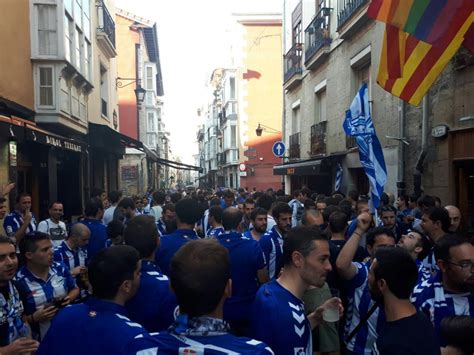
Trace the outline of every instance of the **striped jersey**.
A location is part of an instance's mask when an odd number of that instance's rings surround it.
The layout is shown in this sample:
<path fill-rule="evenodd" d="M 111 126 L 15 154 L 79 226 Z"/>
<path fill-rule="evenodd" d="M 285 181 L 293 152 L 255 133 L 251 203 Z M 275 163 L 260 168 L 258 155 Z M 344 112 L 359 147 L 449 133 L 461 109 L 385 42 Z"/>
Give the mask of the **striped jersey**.
<path fill-rule="evenodd" d="M 436 259 L 434 252 L 434 248 L 432 248 L 429 254 L 424 258 L 422 262 L 424 267 L 433 275 L 439 271 L 441 271 L 440 270 L 437 264 Z"/>
<path fill-rule="evenodd" d="M 17 231 L 23 224 L 23 217 L 19 212 L 15 210 L 6 216 L 3 223 L 4 228 L 8 237 L 13 237 Z M 25 232 L 26 235 L 36 232 L 36 219 L 33 215 L 30 223 Z"/>
<path fill-rule="evenodd" d="M 76 250 L 72 250 L 69 246 L 65 240 L 60 245 L 54 249 L 54 261 L 62 263 L 70 270 L 74 269 L 75 267 L 82 266 L 86 266 L 87 262 L 87 250 L 83 248 L 79 248 Z"/>
<path fill-rule="evenodd" d="M 279 275 L 281 269 L 283 265 L 283 238 L 278 231 L 275 225 L 270 232 L 265 233 L 259 241 L 260 246 L 265 256 L 265 260 L 267 261 L 267 267 L 270 279 L 276 279 Z"/>
<path fill-rule="evenodd" d="M 166 234 L 166 226 L 163 220 L 160 217 L 156 223 L 158 231 L 161 237 L 162 236 Z"/>
<path fill-rule="evenodd" d="M 65 264 L 54 262 L 50 268 L 47 281 L 35 276 L 25 265 L 18 271 L 16 276 L 21 299 L 24 305 L 26 315 L 31 315 L 41 307 L 52 305 L 55 298 L 64 298 L 70 291 L 76 287 L 76 283 Z M 39 340 L 43 338 L 50 326 L 50 321 L 43 321 L 43 322 L 31 324 L 33 338 Z"/>
<path fill-rule="evenodd" d="M 412 295 L 412 301 L 416 308 L 425 313 L 430 319 L 434 326 L 437 339 L 441 339 L 441 347 L 446 345 L 440 337 L 440 327 L 442 319 L 447 316 L 456 315 L 463 315 L 474 316 L 474 295 L 469 292 L 463 293 L 454 293 L 444 289 L 442 282 L 442 276 L 440 271 L 439 273 L 416 286 Z"/>
<path fill-rule="evenodd" d="M 290 354 L 301 355 L 313 355 L 312 345 L 311 326 L 305 314 L 303 301 L 298 298 L 281 285 L 276 279 L 261 286 L 256 296 L 252 311 L 251 331 L 250 334 L 255 339 L 265 342 L 277 354 L 286 355 Z"/>
<path fill-rule="evenodd" d="M 432 275 L 430 269 L 429 269 L 424 265 L 422 261 L 417 259 L 416 262 L 416 264 L 418 268 L 418 277 L 417 284 L 429 279 Z"/>
<path fill-rule="evenodd" d="M 4 287 L 4 291 L 0 292 L 0 327 L 2 331 L 0 339 L 0 347 L 6 346 L 19 338 L 27 336 L 29 333 L 29 329 L 22 320 L 23 310 L 23 305 L 20 298 L 19 293 L 13 281 L 9 281 Z M 2 329 L 6 329 L 5 333 Z"/>
<path fill-rule="evenodd" d="M 365 316 L 374 304 L 370 292 L 368 282 L 368 278 L 370 262 L 352 262 L 357 268 L 357 274 L 350 280 L 346 283 L 348 302 L 347 309 L 346 322 L 344 332 L 344 338 L 347 339 L 349 335 Z M 377 307 L 366 323 L 362 326 L 354 337 L 348 342 L 346 341 L 347 349 L 358 354 L 365 354 L 370 355 L 379 332 L 385 321 L 385 315 L 382 307 Z"/>
<path fill-rule="evenodd" d="M 224 233 L 224 228 L 222 227 L 215 227 L 217 228 L 212 228 L 208 231 L 207 236 L 214 239 L 216 238 L 223 233 Z"/>

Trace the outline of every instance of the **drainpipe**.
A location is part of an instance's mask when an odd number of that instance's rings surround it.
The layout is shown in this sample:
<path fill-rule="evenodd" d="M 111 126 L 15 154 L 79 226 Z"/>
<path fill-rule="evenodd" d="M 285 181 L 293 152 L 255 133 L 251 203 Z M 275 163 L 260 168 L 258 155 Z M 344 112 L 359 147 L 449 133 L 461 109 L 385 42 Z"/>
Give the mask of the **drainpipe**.
<path fill-rule="evenodd" d="M 427 142 L 428 120 L 428 111 L 429 107 L 428 100 L 428 94 L 423 98 L 422 109 L 422 132 L 421 151 L 419 156 L 415 167 L 414 178 L 414 193 L 416 196 L 420 196 L 422 192 L 421 187 L 424 160 L 425 160 L 427 153 Z"/>
<path fill-rule="evenodd" d="M 397 188 L 398 196 L 405 195 L 406 191 L 406 186 L 404 178 L 405 178 L 405 171 L 406 167 L 405 160 L 405 151 L 406 151 L 404 142 L 401 140 L 399 140 L 398 155 L 398 175 Z M 405 123 L 406 119 L 405 104 L 404 100 L 400 100 L 399 107 L 399 137 L 405 140 L 406 134 L 406 130 Z"/>

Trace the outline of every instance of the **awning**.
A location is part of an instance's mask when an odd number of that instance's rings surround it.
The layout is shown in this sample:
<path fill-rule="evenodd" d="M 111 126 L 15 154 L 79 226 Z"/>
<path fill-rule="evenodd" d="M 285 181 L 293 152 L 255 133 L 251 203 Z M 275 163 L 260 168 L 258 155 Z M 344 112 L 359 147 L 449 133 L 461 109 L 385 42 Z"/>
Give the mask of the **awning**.
<path fill-rule="evenodd" d="M 151 150 L 145 145 L 143 145 L 143 150 L 148 158 L 155 162 L 156 162 L 160 159 L 159 158 L 156 153 Z"/>
<path fill-rule="evenodd" d="M 50 132 L 38 127 L 34 124 L 27 123 L 25 126 L 25 135 L 26 139 L 30 141 L 55 147 L 74 152 L 80 153 L 85 152 L 86 147 L 86 143 L 73 139 L 64 137 L 55 133 Z"/>
<path fill-rule="evenodd" d="M 2 115 L 0 115 L 0 136 L 4 138 L 15 140 L 22 140 L 24 137 L 24 120 L 17 119 Z"/>
<path fill-rule="evenodd" d="M 294 163 L 290 163 L 278 165 L 273 167 L 273 174 L 276 175 L 317 175 L 321 172 L 321 168 L 322 158 L 317 160 L 313 160 L 301 162 Z"/>
<path fill-rule="evenodd" d="M 143 143 L 133 138 L 129 137 L 114 130 L 108 126 L 92 123 L 89 122 L 89 143 L 91 147 L 96 148 L 102 149 L 102 150 L 122 155 L 125 154 L 125 147 L 128 147 L 143 150 Z"/>

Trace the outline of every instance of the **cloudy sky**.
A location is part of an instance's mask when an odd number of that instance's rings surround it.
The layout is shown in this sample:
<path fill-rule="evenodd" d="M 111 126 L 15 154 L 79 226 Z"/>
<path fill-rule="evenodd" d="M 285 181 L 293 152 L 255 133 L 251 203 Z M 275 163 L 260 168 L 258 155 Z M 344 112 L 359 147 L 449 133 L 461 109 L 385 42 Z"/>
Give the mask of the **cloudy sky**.
<path fill-rule="evenodd" d="M 280 11 L 284 0 L 130 0 L 115 0 L 116 6 L 157 23 L 160 54 L 165 96 L 164 121 L 167 129 L 171 135 L 171 147 L 173 155 L 182 159 L 184 163 L 194 164 L 193 155 L 197 153 L 196 135 L 197 127 L 200 123 L 197 116 L 197 109 L 205 103 L 206 84 L 213 69 L 228 62 L 226 57 L 228 52 L 225 43 L 232 21 L 231 14 L 236 12 L 265 11 Z"/>

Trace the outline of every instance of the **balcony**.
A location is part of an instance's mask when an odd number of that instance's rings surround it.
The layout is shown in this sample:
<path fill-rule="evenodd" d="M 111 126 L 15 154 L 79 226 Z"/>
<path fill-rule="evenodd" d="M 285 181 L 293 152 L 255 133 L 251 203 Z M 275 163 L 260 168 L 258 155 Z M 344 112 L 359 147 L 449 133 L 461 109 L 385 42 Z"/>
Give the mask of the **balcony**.
<path fill-rule="evenodd" d="M 318 156 L 326 154 L 326 123 L 328 123 L 324 121 L 311 126 L 311 156 Z"/>
<path fill-rule="evenodd" d="M 303 45 L 300 43 L 296 43 L 298 44 L 293 45 L 284 57 L 284 88 L 289 90 L 296 86 L 300 84 L 302 80 L 302 57 Z"/>
<path fill-rule="evenodd" d="M 338 0 L 338 9 L 340 9 L 338 16 L 338 31 L 341 38 L 345 39 L 350 37 L 364 25 L 368 20 L 367 13 L 367 9 L 370 2 L 367 0 Z"/>
<path fill-rule="evenodd" d="M 96 32 L 98 44 L 101 49 L 109 58 L 113 58 L 117 56 L 116 48 L 115 43 L 115 24 L 112 17 L 109 12 L 103 1 L 101 1 L 97 4 L 98 18 L 98 26 Z"/>
<path fill-rule="evenodd" d="M 330 8 L 322 8 L 320 11 L 311 22 L 305 31 L 305 66 L 309 69 L 313 69 L 317 67 L 317 65 L 329 55 L 330 47 L 332 40 L 330 36 Z"/>
<path fill-rule="evenodd" d="M 300 157 L 300 133 L 296 133 L 294 134 L 289 136 L 289 158 L 292 159 L 299 159 Z"/>

